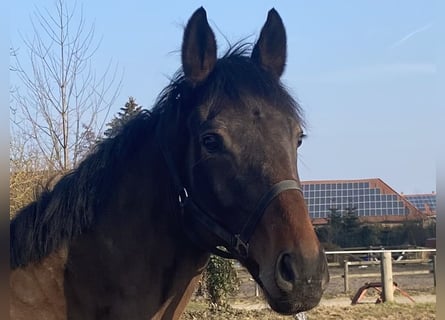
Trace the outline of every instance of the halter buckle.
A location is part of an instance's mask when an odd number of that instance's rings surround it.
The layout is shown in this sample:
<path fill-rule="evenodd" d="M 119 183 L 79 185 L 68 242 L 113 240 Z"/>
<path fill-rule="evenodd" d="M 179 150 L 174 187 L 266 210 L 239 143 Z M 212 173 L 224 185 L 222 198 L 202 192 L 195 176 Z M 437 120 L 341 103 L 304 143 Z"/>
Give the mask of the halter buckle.
<path fill-rule="evenodd" d="M 234 247 L 238 255 L 243 258 L 247 258 L 248 255 L 249 243 L 244 242 L 241 238 L 241 235 L 239 234 L 234 235 L 234 236 L 236 240 L 235 246 Z"/>
<path fill-rule="evenodd" d="M 187 191 L 184 187 L 182 191 L 182 192 L 179 193 L 178 196 L 179 205 L 184 208 L 186 200 L 190 197 L 189 196 Z"/>

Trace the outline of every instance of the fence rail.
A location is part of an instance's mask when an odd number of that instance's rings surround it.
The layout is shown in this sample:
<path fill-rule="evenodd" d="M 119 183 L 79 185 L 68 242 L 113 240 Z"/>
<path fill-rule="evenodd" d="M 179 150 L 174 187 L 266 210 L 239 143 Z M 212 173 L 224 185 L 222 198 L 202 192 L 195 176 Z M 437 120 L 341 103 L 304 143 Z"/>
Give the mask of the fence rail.
<path fill-rule="evenodd" d="M 436 286 L 436 249 L 398 249 L 390 250 L 378 249 L 376 250 L 356 250 L 334 251 L 327 251 L 325 255 L 345 255 L 349 257 L 353 256 L 355 254 L 367 254 L 375 258 L 377 253 L 380 259 L 381 260 L 371 261 L 348 261 L 347 259 L 343 260 L 343 263 L 337 262 L 332 262 L 328 264 L 331 267 L 343 265 L 344 269 L 343 275 L 337 276 L 344 278 L 344 291 L 345 293 L 349 291 L 349 278 L 372 277 L 381 277 L 383 289 L 387 294 L 387 301 L 391 301 L 393 298 L 392 294 L 393 282 L 393 276 L 419 275 L 424 274 L 433 274 L 434 286 Z M 393 253 L 421 253 L 426 252 L 434 253 L 432 259 L 411 259 L 403 260 L 403 255 L 401 260 L 394 260 L 390 258 Z M 428 263 L 432 263 L 432 270 L 416 270 L 393 272 L 392 269 L 392 265 L 405 264 L 425 264 Z M 381 265 L 380 273 L 372 273 L 350 274 L 349 270 L 349 266 L 367 266 L 369 265 Z"/>
<path fill-rule="evenodd" d="M 395 253 L 424 252 L 436 252 L 436 249 L 387 249 L 389 250 L 381 249 L 370 249 L 368 250 L 354 250 L 334 251 L 326 251 L 325 253 L 326 255 L 337 254 L 368 254 L 379 253 L 388 252 Z"/>
<path fill-rule="evenodd" d="M 405 260 L 395 260 L 391 262 L 395 265 L 420 264 L 424 264 L 432 262 L 432 259 L 407 259 Z M 359 266 L 376 265 L 380 265 L 380 261 L 369 261 L 363 260 L 365 261 L 348 261 L 349 266 Z M 339 267 L 343 266 L 344 262 L 343 263 L 337 262 L 331 262 L 327 264 L 330 267 Z"/>

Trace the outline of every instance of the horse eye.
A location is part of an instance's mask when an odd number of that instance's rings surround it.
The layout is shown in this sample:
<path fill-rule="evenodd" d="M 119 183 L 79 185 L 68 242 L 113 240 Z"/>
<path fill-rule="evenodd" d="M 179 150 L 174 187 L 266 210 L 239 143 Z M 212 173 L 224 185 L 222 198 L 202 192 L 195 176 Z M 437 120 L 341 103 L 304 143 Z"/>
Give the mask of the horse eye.
<path fill-rule="evenodd" d="M 301 146 L 303 141 L 303 139 L 307 136 L 303 133 L 301 133 L 298 138 L 297 147 L 297 148 Z"/>
<path fill-rule="evenodd" d="M 216 134 L 207 134 L 203 136 L 202 141 L 203 146 L 205 147 L 207 151 L 211 153 L 216 152 L 220 150 L 222 146 L 222 141 L 221 137 Z"/>

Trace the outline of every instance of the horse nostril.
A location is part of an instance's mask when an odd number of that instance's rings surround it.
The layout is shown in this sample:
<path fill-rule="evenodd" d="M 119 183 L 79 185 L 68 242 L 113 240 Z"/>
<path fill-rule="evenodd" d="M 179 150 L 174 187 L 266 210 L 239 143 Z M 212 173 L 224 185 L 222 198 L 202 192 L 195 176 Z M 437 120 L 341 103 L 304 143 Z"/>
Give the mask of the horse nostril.
<path fill-rule="evenodd" d="M 295 273 L 292 264 L 292 257 L 288 254 L 283 254 L 280 259 L 278 267 L 279 267 L 279 272 L 283 280 L 289 282 L 294 282 L 295 278 Z"/>
<path fill-rule="evenodd" d="M 294 291 L 298 276 L 296 266 L 296 261 L 295 256 L 289 253 L 282 253 L 279 257 L 277 261 L 275 273 L 276 281 L 277 286 L 284 292 L 289 293 Z"/>

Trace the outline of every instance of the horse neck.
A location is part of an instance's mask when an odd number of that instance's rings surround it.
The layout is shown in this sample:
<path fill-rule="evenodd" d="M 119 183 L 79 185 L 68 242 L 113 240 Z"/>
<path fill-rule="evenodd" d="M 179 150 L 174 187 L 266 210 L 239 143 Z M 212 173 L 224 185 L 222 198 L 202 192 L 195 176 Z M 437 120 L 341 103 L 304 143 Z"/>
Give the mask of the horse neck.
<path fill-rule="evenodd" d="M 119 181 L 120 190 L 104 209 L 103 218 L 97 226 L 94 233 L 85 234 L 70 246 L 65 283 L 65 290 L 69 302 L 68 312 L 82 312 L 78 317 L 87 319 L 86 315 L 98 311 L 90 310 L 86 314 L 82 311 L 95 304 L 96 297 L 101 297 L 102 310 L 111 318 L 138 318 L 140 314 L 156 319 L 176 319 L 181 314 L 206 263 L 208 255 L 194 247 L 184 234 L 181 225 L 178 221 L 178 204 L 172 202 L 175 196 L 171 194 L 171 186 L 165 183 L 168 174 L 160 153 L 152 151 L 158 150 L 153 142 L 141 148 L 131 166 L 126 168 Z M 148 159 L 147 153 L 156 154 Z"/>

